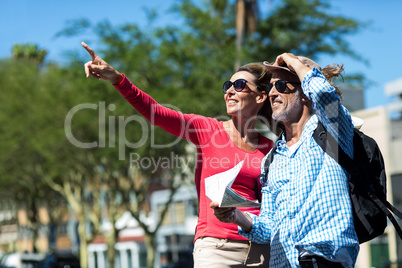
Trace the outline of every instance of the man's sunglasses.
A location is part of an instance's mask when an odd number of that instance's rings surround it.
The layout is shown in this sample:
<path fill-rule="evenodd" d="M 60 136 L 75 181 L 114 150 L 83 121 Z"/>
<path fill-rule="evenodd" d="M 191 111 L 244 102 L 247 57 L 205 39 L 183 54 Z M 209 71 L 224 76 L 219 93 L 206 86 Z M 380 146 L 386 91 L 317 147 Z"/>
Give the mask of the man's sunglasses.
<path fill-rule="evenodd" d="M 284 93 L 286 91 L 288 82 L 289 83 L 292 84 L 300 84 L 302 83 L 294 82 L 290 82 L 283 80 L 279 80 L 274 83 L 269 83 L 267 86 L 267 92 L 269 92 L 275 85 L 276 90 L 280 93 Z"/>
<path fill-rule="evenodd" d="M 226 81 L 223 85 L 223 93 L 226 94 L 230 87 L 233 85 L 235 91 L 239 92 L 243 91 L 248 81 L 244 79 L 237 79 L 237 80 L 233 82 L 229 81 Z"/>

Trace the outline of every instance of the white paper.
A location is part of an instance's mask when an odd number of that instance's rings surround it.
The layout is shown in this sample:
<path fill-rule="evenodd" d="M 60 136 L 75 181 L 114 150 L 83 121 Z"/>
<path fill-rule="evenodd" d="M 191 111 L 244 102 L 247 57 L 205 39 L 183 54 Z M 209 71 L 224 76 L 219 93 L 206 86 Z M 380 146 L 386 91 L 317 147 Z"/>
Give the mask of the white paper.
<path fill-rule="evenodd" d="M 205 187 L 206 195 L 210 200 L 214 202 L 218 202 L 220 207 L 260 207 L 260 203 L 255 201 L 249 200 L 239 194 L 231 188 L 233 183 L 240 171 L 244 162 L 245 161 L 241 161 L 234 167 L 230 169 L 220 173 L 211 176 L 205 179 Z"/>

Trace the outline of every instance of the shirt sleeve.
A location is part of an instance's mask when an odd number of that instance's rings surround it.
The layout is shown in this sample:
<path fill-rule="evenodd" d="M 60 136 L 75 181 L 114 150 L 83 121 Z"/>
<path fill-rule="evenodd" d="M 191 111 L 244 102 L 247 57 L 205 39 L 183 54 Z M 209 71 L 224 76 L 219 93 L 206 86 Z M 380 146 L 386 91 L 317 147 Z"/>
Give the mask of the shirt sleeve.
<path fill-rule="evenodd" d="M 270 219 L 263 210 L 261 210 L 261 212 L 259 216 L 246 212 L 245 213 L 251 217 L 252 221 L 252 228 L 250 232 L 247 232 L 243 230 L 239 225 L 238 229 L 238 233 L 249 240 L 259 244 L 265 244 L 270 243 L 271 239 L 271 233 L 270 235 L 271 228 L 269 227 L 271 223 Z"/>
<path fill-rule="evenodd" d="M 316 68 L 312 68 L 306 75 L 303 80 L 302 87 L 304 93 L 313 103 L 313 108 L 316 112 L 318 118 L 329 132 L 337 141 L 345 152 L 353 159 L 353 126 L 350 114 L 346 108 L 341 103 L 340 97 L 335 92 L 335 88 L 331 86 L 322 73 Z"/>
<path fill-rule="evenodd" d="M 143 116 L 153 125 L 158 126 L 170 133 L 178 137 L 183 138 L 197 144 L 203 143 L 203 140 L 209 139 L 213 130 L 210 120 L 200 115 L 192 114 L 184 114 L 179 111 L 173 110 L 163 106 L 158 103 L 149 95 L 139 89 L 124 76 L 124 79 L 118 84 L 114 86 L 123 97 Z"/>

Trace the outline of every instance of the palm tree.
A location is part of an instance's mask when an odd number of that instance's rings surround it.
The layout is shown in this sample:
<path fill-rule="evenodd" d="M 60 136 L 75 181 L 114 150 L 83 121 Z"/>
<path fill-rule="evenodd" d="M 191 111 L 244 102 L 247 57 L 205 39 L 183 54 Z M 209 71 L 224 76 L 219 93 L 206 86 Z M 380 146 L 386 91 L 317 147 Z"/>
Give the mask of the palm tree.
<path fill-rule="evenodd" d="M 256 31 L 258 22 L 259 14 L 258 4 L 257 0 L 236 0 L 236 42 L 237 58 L 235 64 L 235 70 L 237 70 L 241 63 L 241 53 L 244 42 L 245 37 L 248 33 L 252 33 Z"/>
<path fill-rule="evenodd" d="M 235 61 L 234 69 L 237 70 L 241 63 L 241 54 L 245 38 L 247 34 L 255 32 L 257 28 L 258 20 L 259 16 L 258 1 L 256 0 L 236 0 L 235 6 L 236 12 L 236 43 L 237 57 Z M 227 6 L 228 0 L 211 0 L 211 3 L 214 9 L 222 15 L 224 10 Z"/>

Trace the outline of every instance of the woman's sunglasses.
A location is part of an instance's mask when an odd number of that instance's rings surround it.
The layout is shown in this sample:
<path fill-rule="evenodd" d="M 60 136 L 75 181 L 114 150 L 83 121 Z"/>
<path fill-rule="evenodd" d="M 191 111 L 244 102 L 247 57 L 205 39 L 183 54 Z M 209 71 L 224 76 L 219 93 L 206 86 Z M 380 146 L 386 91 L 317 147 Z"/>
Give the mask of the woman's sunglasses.
<path fill-rule="evenodd" d="M 274 83 L 269 83 L 267 86 L 267 92 L 269 92 L 272 88 L 274 85 L 276 89 L 279 93 L 284 93 L 286 91 L 288 82 L 289 83 L 292 84 L 300 84 L 302 83 L 294 82 L 290 82 L 283 80 L 279 80 Z"/>
<path fill-rule="evenodd" d="M 244 90 L 245 86 L 246 86 L 247 80 L 243 79 L 239 79 L 233 82 L 229 81 L 226 81 L 223 85 L 223 93 L 226 94 L 230 87 L 233 85 L 234 88 L 236 92 L 240 92 Z"/>

